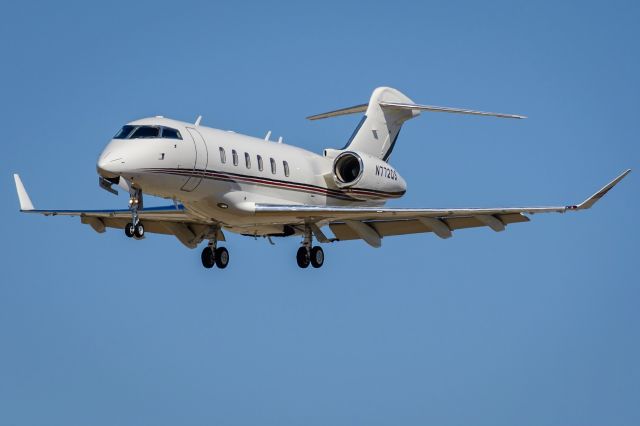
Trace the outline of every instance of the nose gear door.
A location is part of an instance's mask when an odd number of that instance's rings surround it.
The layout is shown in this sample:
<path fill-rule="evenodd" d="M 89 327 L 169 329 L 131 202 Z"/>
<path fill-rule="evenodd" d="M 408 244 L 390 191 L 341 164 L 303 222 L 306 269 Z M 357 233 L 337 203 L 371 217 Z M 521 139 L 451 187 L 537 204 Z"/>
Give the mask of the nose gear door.
<path fill-rule="evenodd" d="M 193 171 L 184 184 L 181 189 L 186 192 L 190 192 L 196 189 L 201 182 L 207 167 L 208 161 L 208 149 L 202 135 L 194 128 L 187 128 L 187 130 L 193 140 L 195 153 Z"/>

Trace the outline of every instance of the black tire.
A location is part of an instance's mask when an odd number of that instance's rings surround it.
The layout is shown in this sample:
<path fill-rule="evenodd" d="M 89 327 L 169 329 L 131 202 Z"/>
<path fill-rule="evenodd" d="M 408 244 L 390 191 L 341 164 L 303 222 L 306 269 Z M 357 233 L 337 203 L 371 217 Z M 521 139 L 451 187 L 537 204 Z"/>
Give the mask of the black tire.
<path fill-rule="evenodd" d="M 310 262 L 310 258 L 309 253 L 306 247 L 300 247 L 297 252 L 296 257 L 297 263 L 300 268 L 306 268 L 309 266 Z"/>
<path fill-rule="evenodd" d="M 130 238 L 134 236 L 135 228 L 133 224 L 131 223 L 127 223 L 124 229 L 125 235 Z"/>
<path fill-rule="evenodd" d="M 143 224 L 140 221 L 134 228 L 134 236 L 139 239 L 144 237 L 144 234 L 145 232 Z"/>
<path fill-rule="evenodd" d="M 224 247 L 220 247 L 216 249 L 215 254 L 216 261 L 217 265 L 220 269 L 222 269 L 226 268 L 229 262 L 229 255 L 228 250 Z"/>
<path fill-rule="evenodd" d="M 319 268 L 323 265 L 324 261 L 324 255 L 323 250 L 320 246 L 316 246 L 311 249 L 310 258 L 311 265 L 315 268 Z"/>
<path fill-rule="evenodd" d="M 215 266 L 215 257 L 214 252 L 212 248 L 207 246 L 203 250 L 201 254 L 201 258 L 202 264 L 205 268 L 209 269 Z"/>

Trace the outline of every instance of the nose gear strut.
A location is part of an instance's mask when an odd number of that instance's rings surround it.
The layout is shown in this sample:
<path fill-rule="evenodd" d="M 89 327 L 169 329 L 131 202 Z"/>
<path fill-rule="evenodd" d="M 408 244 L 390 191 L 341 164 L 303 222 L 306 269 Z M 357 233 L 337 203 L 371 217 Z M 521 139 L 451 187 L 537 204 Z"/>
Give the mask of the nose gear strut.
<path fill-rule="evenodd" d="M 143 194 L 141 189 L 130 186 L 130 196 L 128 204 L 132 217 L 132 221 L 125 226 L 125 233 L 127 237 L 133 237 L 140 239 L 144 237 L 144 227 L 139 218 L 138 214 L 138 210 L 143 208 Z"/>

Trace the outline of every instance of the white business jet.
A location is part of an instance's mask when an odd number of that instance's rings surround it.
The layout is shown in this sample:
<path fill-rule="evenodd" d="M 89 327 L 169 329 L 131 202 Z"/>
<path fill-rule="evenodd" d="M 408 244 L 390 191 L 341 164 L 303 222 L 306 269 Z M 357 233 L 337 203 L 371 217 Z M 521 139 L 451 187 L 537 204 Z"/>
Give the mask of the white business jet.
<path fill-rule="evenodd" d="M 161 117 L 145 118 L 124 125 L 107 145 L 97 161 L 100 187 L 117 195 L 116 185 L 130 194 L 127 210 L 41 210 L 34 207 L 19 176 L 14 174 L 21 212 L 49 215 L 79 216 L 81 221 L 101 234 L 107 227 L 124 229 L 126 236 L 141 240 L 148 232 L 175 235 L 186 247 L 195 248 L 203 241 L 209 242 L 201 253 L 202 266 L 225 268 L 229 261 L 229 252 L 218 243 L 226 240 L 223 230 L 253 237 L 275 237 L 302 236 L 302 241 L 295 257 L 300 268 L 323 266 L 323 248 L 313 245 L 314 238 L 321 243 L 359 239 L 379 248 L 383 237 L 406 234 L 432 232 L 440 238 L 449 238 L 456 229 L 487 226 L 494 231 L 503 231 L 508 224 L 530 221 L 526 214 L 587 210 L 628 174 L 628 169 L 581 204 L 567 206 L 502 208 L 382 208 L 387 200 L 401 197 L 406 191 L 406 182 L 388 161 L 394 149 L 400 129 L 404 122 L 419 115 L 421 111 L 456 113 L 519 119 L 524 116 L 416 104 L 398 90 L 382 86 L 374 90 L 369 103 L 308 117 L 313 120 L 348 114 L 365 113 L 343 149 L 325 149 L 321 155 L 279 142 L 269 142 L 270 132 L 262 139 L 201 126 L 201 117 L 191 123 Z M 174 200 L 172 206 L 143 208 L 143 193 Z M 330 227 L 333 236 L 326 236 L 324 226 Z"/>

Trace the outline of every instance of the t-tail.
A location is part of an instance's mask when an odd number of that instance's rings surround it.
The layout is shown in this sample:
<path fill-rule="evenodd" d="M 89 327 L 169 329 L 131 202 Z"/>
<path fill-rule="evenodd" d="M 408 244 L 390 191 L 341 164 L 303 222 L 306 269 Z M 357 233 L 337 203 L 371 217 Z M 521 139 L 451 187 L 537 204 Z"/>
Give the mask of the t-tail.
<path fill-rule="evenodd" d="M 396 89 L 388 87 L 378 87 L 373 92 L 368 104 L 363 104 L 311 116 L 306 118 L 313 120 L 363 112 L 365 113 L 343 150 L 362 152 L 380 159 L 386 162 L 392 153 L 402 126 L 404 122 L 419 115 L 421 111 L 457 113 L 521 119 L 526 117 L 519 115 L 479 111 L 466 109 L 415 104 L 411 99 Z"/>

